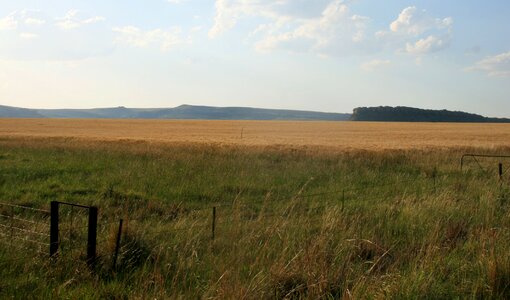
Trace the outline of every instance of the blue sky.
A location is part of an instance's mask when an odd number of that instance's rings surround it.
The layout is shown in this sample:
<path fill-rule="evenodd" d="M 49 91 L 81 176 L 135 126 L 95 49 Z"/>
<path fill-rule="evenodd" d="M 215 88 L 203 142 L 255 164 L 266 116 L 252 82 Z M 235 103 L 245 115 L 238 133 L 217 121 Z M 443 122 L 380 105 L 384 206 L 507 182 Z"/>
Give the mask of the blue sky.
<path fill-rule="evenodd" d="M 349 112 L 357 106 L 401 105 L 427 108 L 461 110 L 495 116 L 510 116 L 510 3 L 506 1 L 468 1 L 282 0 L 160 0 L 88 1 L 58 0 L 8 1 L 0 0 L 0 104 L 36 108 L 82 108 L 120 106 L 137 107 L 173 107 L 184 103 L 220 106 L 247 106 L 341 112 Z"/>

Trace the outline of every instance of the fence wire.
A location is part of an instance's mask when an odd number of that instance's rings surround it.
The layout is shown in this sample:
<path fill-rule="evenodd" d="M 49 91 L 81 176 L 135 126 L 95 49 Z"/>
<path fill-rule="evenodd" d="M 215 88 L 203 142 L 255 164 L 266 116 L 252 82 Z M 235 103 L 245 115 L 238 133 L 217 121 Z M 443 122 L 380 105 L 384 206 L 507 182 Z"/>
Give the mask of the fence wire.
<path fill-rule="evenodd" d="M 303 217 L 321 217 L 320 213 L 328 209 L 334 208 L 343 210 L 346 202 L 356 199 L 363 201 L 396 197 L 400 194 L 411 193 L 425 193 L 442 190 L 445 186 L 438 175 L 431 177 L 420 177 L 401 179 L 396 181 L 377 184 L 362 183 L 360 187 L 353 187 L 330 191 L 279 197 L 270 201 L 282 202 L 286 200 L 291 201 L 337 195 L 335 202 L 330 200 L 320 205 L 315 205 L 309 201 L 301 203 L 289 202 L 290 206 L 282 207 L 280 211 L 269 211 L 263 206 L 265 202 L 257 202 L 246 204 L 237 202 L 219 203 L 196 209 L 183 208 L 183 212 L 192 218 L 193 222 L 183 222 L 179 216 L 159 224 L 146 224 L 147 218 L 126 218 L 120 239 L 131 233 L 140 233 L 145 236 L 155 236 L 171 234 L 197 234 L 212 230 L 213 238 L 215 227 L 225 224 L 231 224 L 233 220 L 237 219 L 248 224 L 250 222 L 270 221 L 274 218 Z M 46 210 L 0 202 L 0 206 L 8 207 L 11 211 L 11 215 L 0 213 L 0 218 L 7 222 L 11 221 L 11 224 L 0 223 L 0 237 L 40 246 L 49 247 L 49 243 L 27 238 L 33 236 L 45 238 L 51 236 L 46 232 L 42 232 L 18 224 L 23 224 L 35 226 L 49 226 L 49 220 L 26 219 L 14 215 L 12 209 L 29 211 L 39 214 L 47 218 L 50 212 Z M 71 206 L 59 215 L 61 223 L 59 230 L 60 252 L 84 253 L 88 226 L 88 215 Z M 102 219 L 98 220 L 97 229 L 98 233 L 97 240 L 103 252 L 108 251 L 101 247 L 110 247 L 114 241 L 117 234 L 120 215 L 105 215 Z M 396 193 L 394 189 L 386 195 L 374 193 L 379 188 L 394 186 L 404 187 L 402 192 Z M 218 209 L 218 215 L 214 218 L 209 214 L 213 208 Z M 419 181 L 430 182 L 429 186 L 411 184 Z M 2 260 L 2 264 L 8 264 L 9 260 Z M 16 226 L 12 225 L 14 221 L 19 222 Z M 222 208 L 226 208 L 230 211 L 225 212 Z M 40 250 L 34 253 L 45 253 Z M 4 231 L 10 229 L 10 234 Z M 17 235 L 12 232 L 16 231 Z"/>

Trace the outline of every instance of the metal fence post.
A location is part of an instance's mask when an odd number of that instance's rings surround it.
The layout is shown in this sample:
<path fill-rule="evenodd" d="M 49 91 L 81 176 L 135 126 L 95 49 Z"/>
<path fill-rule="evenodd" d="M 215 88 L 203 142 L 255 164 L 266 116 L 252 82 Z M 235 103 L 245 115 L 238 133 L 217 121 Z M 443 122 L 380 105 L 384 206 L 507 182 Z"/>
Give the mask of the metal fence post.
<path fill-rule="evenodd" d="M 96 207 L 90 207 L 89 210 L 88 234 L 87 251 L 87 263 L 91 266 L 95 265 L 96 255 L 97 232 L 97 228 L 98 208 Z"/>
<path fill-rule="evenodd" d="M 59 202 L 57 201 L 53 201 L 51 202 L 50 211 L 50 217 L 51 215 L 50 224 L 50 257 L 52 257 L 57 254 L 59 246 Z"/>

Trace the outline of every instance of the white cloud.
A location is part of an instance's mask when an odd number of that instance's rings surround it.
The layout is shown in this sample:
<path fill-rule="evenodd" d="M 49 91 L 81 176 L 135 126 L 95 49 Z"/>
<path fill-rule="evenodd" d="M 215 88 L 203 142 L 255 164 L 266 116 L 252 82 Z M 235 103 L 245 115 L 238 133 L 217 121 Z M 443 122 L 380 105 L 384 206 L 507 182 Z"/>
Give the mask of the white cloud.
<path fill-rule="evenodd" d="M 454 23 L 454 21 L 452 17 L 448 17 L 441 20 L 437 19 L 436 20 L 436 25 L 440 28 L 442 29 L 445 28 L 450 30 Z"/>
<path fill-rule="evenodd" d="M 13 12 L 1 19 L 0 20 L 0 30 L 13 30 L 17 28 L 18 24 L 18 22 L 15 17 L 17 13 L 18 12 Z"/>
<path fill-rule="evenodd" d="M 374 71 L 388 66 L 391 65 L 391 61 L 389 60 L 384 60 L 377 59 L 370 61 L 366 62 L 361 65 L 362 70 L 367 71 Z"/>
<path fill-rule="evenodd" d="M 352 14 L 347 6 L 340 1 L 334 1 L 326 7 L 320 17 L 298 21 L 298 25 L 292 30 L 277 30 L 276 34 L 269 29 L 265 38 L 256 44 L 257 49 L 261 51 L 273 50 L 279 48 L 297 52 L 314 52 L 323 55 L 332 56 L 364 52 L 368 48 L 365 42 L 365 31 L 369 18 Z M 259 28 L 258 31 L 264 31 L 264 28 Z"/>
<path fill-rule="evenodd" d="M 63 18 L 58 18 L 56 24 L 58 27 L 64 30 L 68 30 L 76 28 L 80 26 L 80 22 L 76 21 L 76 16 L 78 12 L 77 10 L 69 10 Z"/>
<path fill-rule="evenodd" d="M 11 13 L 6 17 L 0 19 L 0 27 L 5 30 L 11 30 L 9 34 L 0 32 L 1 36 L 0 59 L 15 60 L 33 60 L 62 61 L 79 60 L 104 55 L 111 52 L 112 48 L 113 33 L 103 25 L 92 26 L 88 24 L 101 22 L 105 19 L 101 17 L 82 17 L 77 10 L 71 10 L 62 18 L 47 17 L 42 11 L 28 10 L 20 10 Z M 83 27 L 81 31 L 72 31 L 68 29 Z"/>
<path fill-rule="evenodd" d="M 83 24 L 92 24 L 105 21 L 106 19 L 104 17 L 98 16 L 94 16 L 96 17 L 93 17 L 86 19 L 80 22 Z"/>
<path fill-rule="evenodd" d="M 432 35 L 425 38 L 419 40 L 413 44 L 407 42 L 406 48 L 406 52 L 417 55 L 436 52 L 444 49 L 449 46 L 449 38 L 440 38 Z"/>
<path fill-rule="evenodd" d="M 83 25 L 92 24 L 100 22 L 105 21 L 105 18 L 101 16 L 96 16 L 84 19 L 82 19 L 78 18 L 79 11 L 74 9 L 68 11 L 65 16 L 61 18 L 57 18 L 56 26 L 63 30 L 70 30 L 78 28 Z"/>
<path fill-rule="evenodd" d="M 293 21 L 297 21 L 301 19 L 313 18 L 320 15 L 328 3 L 332 3 L 332 0 L 316 0 L 312 1 L 308 0 L 216 0 L 215 4 L 216 12 L 213 26 L 209 31 L 209 36 L 214 39 L 235 26 L 241 19 L 249 17 L 256 18 L 260 18 L 265 20 L 269 20 L 276 25 L 282 25 Z"/>
<path fill-rule="evenodd" d="M 39 11 L 22 10 L 12 12 L 5 17 L 0 19 L 0 30 L 13 30 L 21 28 L 21 30 L 31 27 L 41 26 L 47 24 L 47 19 L 41 16 Z M 100 16 L 95 16 L 87 18 L 79 18 L 79 10 L 69 10 L 64 17 L 59 18 L 55 18 L 55 24 L 58 28 L 66 30 L 74 29 L 83 25 L 92 24 L 105 21 L 105 18 Z"/>
<path fill-rule="evenodd" d="M 443 19 L 433 18 L 429 16 L 426 10 L 418 10 L 416 6 L 412 6 L 404 9 L 399 15 L 397 19 L 390 24 L 390 30 L 395 33 L 402 33 L 416 36 L 421 34 L 429 30 L 434 29 L 446 29 L 450 28 L 453 24 L 453 19 L 449 17 Z"/>
<path fill-rule="evenodd" d="M 36 11 L 22 10 L 20 11 L 14 11 L 5 17 L 0 19 L 0 30 L 15 30 L 21 28 L 26 28 L 29 26 L 40 26 L 45 24 L 46 20 L 33 16 L 38 13 Z"/>
<path fill-rule="evenodd" d="M 249 35 L 249 38 L 256 38 L 255 47 L 258 51 L 266 52 L 281 49 L 293 52 L 311 52 L 323 56 L 337 56 L 370 51 L 369 43 L 366 38 L 366 29 L 371 19 L 352 13 L 346 3 L 340 0 L 319 0 L 315 1 L 293 0 L 278 0 L 274 1 L 264 0 L 255 1 L 249 0 L 216 0 L 216 14 L 214 26 L 209 31 L 209 38 L 215 38 L 233 27 L 244 18 L 256 18 L 260 22 Z"/>
<path fill-rule="evenodd" d="M 267 52 L 278 50 L 284 50 L 292 52 L 310 52 L 322 56 L 338 56 L 371 54 L 384 48 L 416 55 L 422 55 L 442 50 L 448 47 L 452 39 L 451 33 L 453 22 L 452 17 L 440 18 L 431 17 L 425 10 L 420 10 L 414 6 L 403 9 L 395 20 L 389 24 L 389 29 L 377 32 L 371 31 L 371 18 L 351 12 L 350 1 L 334 0 L 319 0 L 315 1 L 293 0 L 216 0 L 216 12 L 214 24 L 209 31 L 209 38 L 216 38 L 246 19 L 242 26 L 257 24 L 248 35 L 248 40 L 254 40 L 255 47 L 258 51 Z"/>
<path fill-rule="evenodd" d="M 236 23 L 239 16 L 235 12 L 234 8 L 229 7 L 229 0 L 216 0 L 215 6 L 216 8 L 216 14 L 213 27 L 209 31 L 209 37 L 214 38 L 218 36 L 229 29 L 231 29 Z"/>
<path fill-rule="evenodd" d="M 452 35 L 453 19 L 450 17 L 442 18 L 435 18 L 431 16 L 424 10 L 420 10 L 414 6 L 404 8 L 397 18 L 389 26 L 389 31 L 380 31 L 376 33 L 376 38 L 385 43 L 395 45 L 406 45 L 400 51 L 415 55 L 422 55 L 439 51 L 445 49 L 449 46 L 452 39 Z"/>
<path fill-rule="evenodd" d="M 27 17 L 24 21 L 25 24 L 29 25 L 38 26 L 43 25 L 47 22 L 44 20 L 40 19 L 31 17 Z"/>
<path fill-rule="evenodd" d="M 23 32 L 19 34 L 20 38 L 25 39 L 33 39 L 38 37 L 38 35 L 34 33 L 27 32 Z"/>
<path fill-rule="evenodd" d="M 168 29 L 170 30 L 157 29 L 146 31 L 140 29 L 134 26 L 126 26 L 122 27 L 116 27 L 111 29 L 118 34 L 116 41 L 121 44 L 125 44 L 134 47 L 144 48 L 152 45 L 158 47 L 164 51 L 169 50 L 183 44 L 184 44 L 190 41 L 182 37 L 182 31 L 180 27 L 175 27 Z"/>
<path fill-rule="evenodd" d="M 497 55 L 488 57 L 478 62 L 473 66 L 465 70 L 467 71 L 477 71 L 484 72 L 488 74 L 488 76 L 497 77 L 510 77 L 510 51 L 508 52 Z"/>

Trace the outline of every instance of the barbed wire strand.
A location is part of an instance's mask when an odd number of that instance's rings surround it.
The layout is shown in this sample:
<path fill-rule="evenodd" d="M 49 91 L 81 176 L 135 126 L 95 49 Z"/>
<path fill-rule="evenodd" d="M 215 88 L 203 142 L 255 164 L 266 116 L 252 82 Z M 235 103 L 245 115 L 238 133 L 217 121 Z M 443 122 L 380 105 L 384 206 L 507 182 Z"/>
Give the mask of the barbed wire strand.
<path fill-rule="evenodd" d="M 49 237 L 50 235 L 48 234 L 39 232 L 26 229 L 18 227 L 13 226 L 9 226 L 1 224 L 0 223 L 0 227 L 17 230 L 20 231 L 24 232 L 38 235 L 43 236 Z"/>
<path fill-rule="evenodd" d="M 26 206 L 23 206 L 12 204 L 1 202 L 0 201 L 0 205 L 5 206 L 16 208 L 17 208 L 34 211 L 41 212 L 46 214 L 50 214 L 51 212 L 47 210 L 39 209 Z"/>

